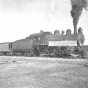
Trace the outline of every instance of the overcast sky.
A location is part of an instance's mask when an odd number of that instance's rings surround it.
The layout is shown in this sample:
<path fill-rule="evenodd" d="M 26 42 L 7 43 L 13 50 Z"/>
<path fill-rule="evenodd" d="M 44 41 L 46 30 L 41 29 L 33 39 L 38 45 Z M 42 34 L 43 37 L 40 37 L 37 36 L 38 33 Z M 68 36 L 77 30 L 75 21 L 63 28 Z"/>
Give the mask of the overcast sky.
<path fill-rule="evenodd" d="M 40 32 L 40 30 L 49 31 L 54 32 L 54 30 L 64 30 L 71 29 L 73 33 L 73 26 L 72 19 L 70 13 L 71 7 L 70 0 L 0 0 L 0 42 L 10 42 L 27 37 L 28 36 L 33 33 Z M 87 40 L 88 30 L 88 11 L 83 10 L 82 16 L 80 18 L 79 22 L 78 27 L 80 26 L 84 29 L 84 33 L 86 38 L 86 42 L 84 43 L 88 44 L 88 38 Z"/>

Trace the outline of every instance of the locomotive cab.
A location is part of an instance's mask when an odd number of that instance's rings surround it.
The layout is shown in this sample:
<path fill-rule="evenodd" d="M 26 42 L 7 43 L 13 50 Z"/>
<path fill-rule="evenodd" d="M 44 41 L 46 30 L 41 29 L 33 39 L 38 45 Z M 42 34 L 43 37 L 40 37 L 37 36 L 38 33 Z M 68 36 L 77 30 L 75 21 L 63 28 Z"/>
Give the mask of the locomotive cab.
<path fill-rule="evenodd" d="M 29 40 L 30 39 L 37 42 L 38 41 L 42 41 L 40 40 L 44 39 L 44 37 L 51 34 L 50 32 L 39 32 L 41 33 L 36 33 L 29 36 Z"/>
<path fill-rule="evenodd" d="M 40 33 L 36 33 L 29 36 L 29 39 L 33 41 L 33 51 L 35 55 L 39 56 L 41 52 L 43 41 L 45 37 L 46 36 L 51 34 L 52 33 L 48 32 L 41 31 Z"/>

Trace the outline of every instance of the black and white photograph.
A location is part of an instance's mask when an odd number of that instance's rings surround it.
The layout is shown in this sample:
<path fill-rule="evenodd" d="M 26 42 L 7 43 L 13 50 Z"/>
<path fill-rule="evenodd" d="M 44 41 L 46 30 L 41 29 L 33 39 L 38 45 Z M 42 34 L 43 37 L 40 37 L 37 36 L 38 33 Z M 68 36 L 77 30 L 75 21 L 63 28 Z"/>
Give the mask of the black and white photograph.
<path fill-rule="evenodd" d="M 0 88 L 88 88 L 88 0 L 0 0 Z"/>

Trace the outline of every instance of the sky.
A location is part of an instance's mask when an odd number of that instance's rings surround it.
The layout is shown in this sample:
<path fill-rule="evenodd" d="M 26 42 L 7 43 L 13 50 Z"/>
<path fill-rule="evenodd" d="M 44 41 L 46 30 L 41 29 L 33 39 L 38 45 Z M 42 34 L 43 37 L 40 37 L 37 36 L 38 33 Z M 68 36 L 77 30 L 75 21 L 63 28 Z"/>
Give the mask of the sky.
<path fill-rule="evenodd" d="M 59 31 L 63 30 L 65 31 L 70 28 L 73 34 L 73 25 L 72 18 L 70 14 L 71 8 L 71 4 L 70 0 L 0 0 L 0 43 L 3 42 L 13 42 L 13 41 L 28 37 L 29 35 L 33 33 L 37 33 L 41 31 L 39 30 L 48 31 L 54 32 L 54 30 L 59 30 Z M 79 21 L 78 27 L 82 26 L 81 27 L 83 28 L 83 32 L 85 36 L 85 44 L 88 44 L 88 38 L 87 40 L 88 30 L 88 11 L 84 10 L 83 11 Z"/>

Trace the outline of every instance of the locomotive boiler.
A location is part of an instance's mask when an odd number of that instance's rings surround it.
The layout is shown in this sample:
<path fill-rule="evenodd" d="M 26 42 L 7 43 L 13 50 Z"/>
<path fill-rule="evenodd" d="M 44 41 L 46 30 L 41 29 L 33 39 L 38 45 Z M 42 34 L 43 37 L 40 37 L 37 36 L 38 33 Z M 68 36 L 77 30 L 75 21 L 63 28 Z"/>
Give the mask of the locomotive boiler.
<path fill-rule="evenodd" d="M 82 50 L 83 45 L 85 38 L 84 40 L 84 35 L 82 34 L 82 30 L 80 27 L 77 34 L 76 33 L 72 34 L 71 35 L 71 31 L 69 28 L 66 32 L 66 35 L 59 34 L 61 33 L 57 30 L 54 31 L 54 34 L 52 34 L 45 36 L 45 37 L 42 41 L 42 43 L 39 47 L 40 54 L 42 54 L 54 56 L 62 57 L 66 56 L 66 57 L 70 56 L 74 54 L 79 56 L 80 54 L 82 56 L 81 52 Z"/>

